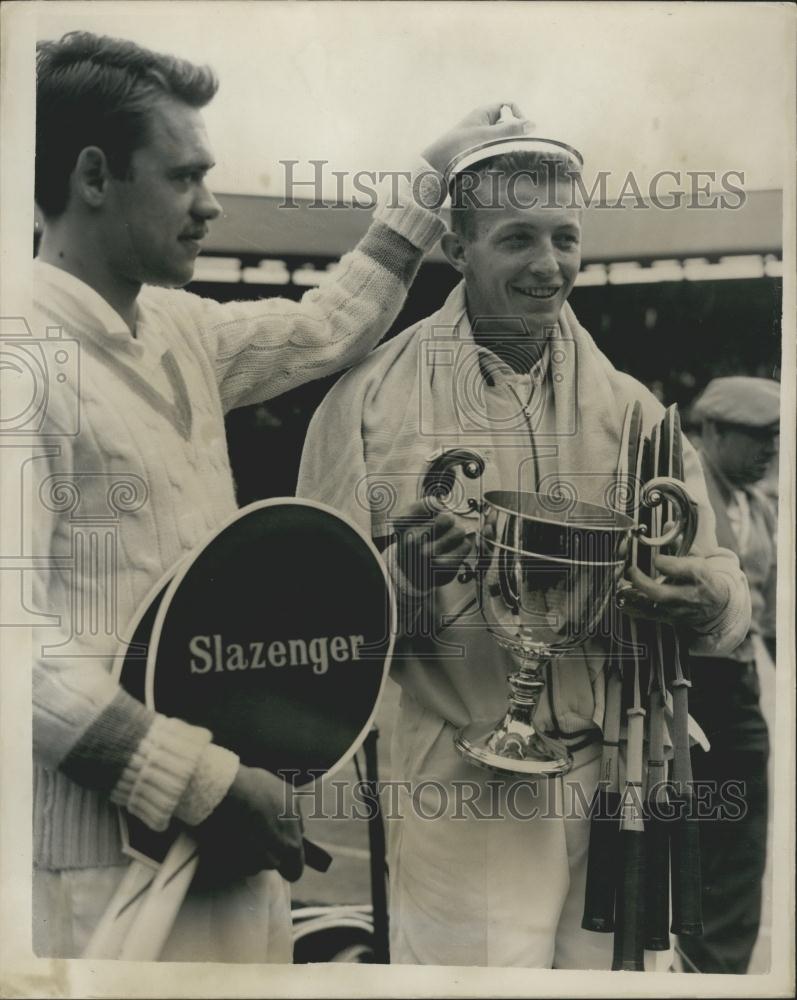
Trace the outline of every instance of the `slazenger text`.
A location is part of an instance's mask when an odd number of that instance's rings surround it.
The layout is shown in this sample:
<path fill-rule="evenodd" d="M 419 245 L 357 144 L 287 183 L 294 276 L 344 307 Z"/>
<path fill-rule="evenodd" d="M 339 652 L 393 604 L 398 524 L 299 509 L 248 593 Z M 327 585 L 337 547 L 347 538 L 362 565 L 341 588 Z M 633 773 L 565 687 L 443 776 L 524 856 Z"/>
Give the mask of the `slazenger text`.
<path fill-rule="evenodd" d="M 301 639 L 275 640 L 268 643 L 257 641 L 246 643 L 225 643 L 221 634 L 193 636 L 189 643 L 190 669 L 191 674 L 203 674 L 215 672 L 264 669 L 268 667 L 303 666 L 311 664 L 315 674 L 326 674 L 331 659 L 336 662 L 359 660 L 359 651 L 365 640 L 363 635 L 323 637 L 307 640 Z"/>

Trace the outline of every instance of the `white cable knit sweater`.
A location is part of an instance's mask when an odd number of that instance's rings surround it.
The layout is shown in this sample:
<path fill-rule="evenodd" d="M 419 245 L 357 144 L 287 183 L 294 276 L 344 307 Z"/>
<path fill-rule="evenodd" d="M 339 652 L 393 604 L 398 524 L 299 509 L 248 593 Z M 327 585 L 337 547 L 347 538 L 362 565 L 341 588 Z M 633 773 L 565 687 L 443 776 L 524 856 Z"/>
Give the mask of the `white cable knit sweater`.
<path fill-rule="evenodd" d="M 352 364 L 367 353 L 384 334 L 399 311 L 423 253 L 434 244 L 443 227 L 435 215 L 413 202 L 406 186 L 401 207 L 379 209 L 367 234 L 322 287 L 309 291 L 299 303 L 282 299 L 222 304 L 181 291 L 145 287 L 139 297 L 135 335 L 97 293 L 71 275 L 43 263 L 35 262 L 35 336 L 58 327 L 73 370 L 66 382 L 54 387 L 31 465 L 35 555 L 48 557 L 48 565 L 35 573 L 34 588 L 37 610 L 56 617 L 36 633 L 37 648 L 44 647 L 34 664 L 34 864 L 52 870 L 110 865 L 124 861 L 113 802 L 124 805 L 154 829 L 164 829 L 173 815 L 193 825 L 205 818 L 225 794 L 237 770 L 237 757 L 212 743 L 210 732 L 150 712 L 119 688 L 109 674 L 112 655 L 149 590 L 188 552 L 237 509 L 222 419 L 231 408 L 264 400 Z"/>

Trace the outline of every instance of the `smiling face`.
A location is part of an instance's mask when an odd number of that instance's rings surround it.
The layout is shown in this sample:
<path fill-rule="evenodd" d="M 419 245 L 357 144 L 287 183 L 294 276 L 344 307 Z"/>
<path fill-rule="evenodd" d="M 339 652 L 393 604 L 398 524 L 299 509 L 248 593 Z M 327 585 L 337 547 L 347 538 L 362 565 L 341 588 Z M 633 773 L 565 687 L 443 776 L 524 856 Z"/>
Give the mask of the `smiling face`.
<path fill-rule="evenodd" d="M 207 233 L 209 222 L 220 214 L 220 206 L 206 186 L 205 179 L 214 162 L 200 111 L 178 100 L 165 97 L 156 102 L 151 111 L 149 143 L 133 152 L 128 177 L 110 180 L 103 238 L 104 248 L 109 265 L 118 276 L 133 282 L 179 287 L 191 280 L 201 241 Z"/>
<path fill-rule="evenodd" d="M 491 206 L 475 210 L 475 232 L 467 234 L 447 234 L 443 247 L 450 261 L 464 276 L 471 323 L 478 318 L 521 317 L 531 331 L 541 334 L 556 324 L 559 314 L 575 282 L 581 263 L 581 209 L 570 206 L 570 188 L 566 184 L 556 191 L 556 198 L 546 185 L 536 185 L 530 177 L 519 176 L 512 178 L 500 177 L 497 184 L 491 187 Z"/>

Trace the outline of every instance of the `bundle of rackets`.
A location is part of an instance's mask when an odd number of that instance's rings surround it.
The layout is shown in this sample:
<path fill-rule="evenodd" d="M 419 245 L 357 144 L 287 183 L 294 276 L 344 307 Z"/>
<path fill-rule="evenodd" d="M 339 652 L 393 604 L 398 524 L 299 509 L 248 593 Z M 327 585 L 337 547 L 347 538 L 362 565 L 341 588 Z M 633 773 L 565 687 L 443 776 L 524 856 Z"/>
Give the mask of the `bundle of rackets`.
<path fill-rule="evenodd" d="M 686 646 L 672 626 L 620 614 L 613 625 L 610 655 L 606 667 L 606 699 L 600 779 L 592 807 L 583 929 L 614 934 L 613 970 L 644 971 L 644 950 L 662 951 L 670 949 L 670 935 L 702 935 L 699 835 L 693 800 L 688 704 L 690 676 Z M 660 537 L 675 515 L 666 499 L 654 507 L 643 503 L 644 485 L 661 476 L 683 482 L 683 443 L 677 407 L 672 404 L 649 437 L 643 433 L 641 405 L 629 404 L 624 421 L 617 472 L 617 502 L 647 537 Z M 628 560 L 649 575 L 654 575 L 655 555 L 633 535 Z M 673 543 L 674 554 L 686 555 L 693 539 L 682 536 Z M 670 760 L 665 753 L 667 743 L 673 748 Z"/>

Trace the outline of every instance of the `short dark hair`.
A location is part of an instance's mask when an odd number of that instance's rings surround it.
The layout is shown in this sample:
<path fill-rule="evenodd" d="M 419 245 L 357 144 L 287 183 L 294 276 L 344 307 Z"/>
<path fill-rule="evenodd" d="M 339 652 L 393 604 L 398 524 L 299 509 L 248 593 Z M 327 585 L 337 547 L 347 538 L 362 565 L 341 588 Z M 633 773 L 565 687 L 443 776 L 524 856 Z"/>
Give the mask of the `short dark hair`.
<path fill-rule="evenodd" d="M 96 146 L 105 152 L 110 170 L 115 177 L 126 177 L 133 152 L 147 143 L 149 115 L 152 106 L 159 97 L 172 96 L 195 108 L 204 107 L 216 93 L 218 82 L 212 70 L 169 55 L 152 52 L 130 41 L 76 31 L 65 35 L 58 41 L 40 42 L 37 46 L 36 142 L 35 199 L 45 217 L 56 217 L 66 210 L 69 191 L 69 179 L 81 150 L 89 146 Z"/>
<path fill-rule="evenodd" d="M 476 236 L 478 215 L 482 208 L 474 190 L 482 178 L 490 174 L 494 175 L 513 176 L 525 175 L 543 186 L 553 181 L 565 181 L 571 183 L 580 175 L 580 169 L 572 158 L 563 149 L 562 153 L 534 151 L 518 151 L 501 154 L 484 160 L 472 169 L 465 170 L 455 176 L 450 186 L 451 206 L 451 230 L 463 239 L 470 240 Z"/>

